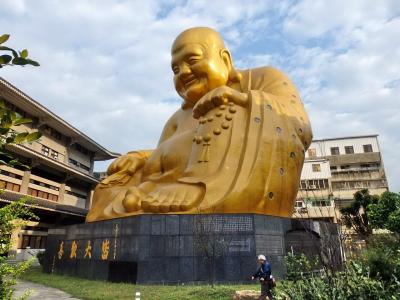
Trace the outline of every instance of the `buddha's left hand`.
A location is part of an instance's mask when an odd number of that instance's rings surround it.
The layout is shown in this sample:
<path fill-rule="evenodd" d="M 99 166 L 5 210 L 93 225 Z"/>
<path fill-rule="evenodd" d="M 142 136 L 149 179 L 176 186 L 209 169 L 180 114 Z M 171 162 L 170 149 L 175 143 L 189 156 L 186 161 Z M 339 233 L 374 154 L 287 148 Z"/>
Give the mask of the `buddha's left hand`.
<path fill-rule="evenodd" d="M 246 107 L 248 103 L 248 97 L 246 93 L 242 93 L 238 91 L 227 86 L 221 86 L 209 92 L 200 99 L 196 104 L 193 109 L 193 118 L 197 119 L 204 115 L 209 111 L 216 107 L 232 102 L 236 104 L 241 106 Z"/>

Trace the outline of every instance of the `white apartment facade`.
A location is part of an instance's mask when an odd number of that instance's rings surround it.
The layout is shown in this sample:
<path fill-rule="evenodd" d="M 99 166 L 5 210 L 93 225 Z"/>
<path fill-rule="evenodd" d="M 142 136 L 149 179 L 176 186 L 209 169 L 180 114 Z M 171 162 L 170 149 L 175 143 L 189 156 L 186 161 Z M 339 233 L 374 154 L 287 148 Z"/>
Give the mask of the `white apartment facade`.
<path fill-rule="evenodd" d="M 338 215 L 338 211 L 335 207 L 332 191 L 331 182 L 331 173 L 329 160 L 322 158 L 313 158 L 305 161 L 303 167 L 301 175 L 301 179 L 293 216 L 294 218 L 320 220 L 332 222 L 337 222 Z"/>
<path fill-rule="evenodd" d="M 378 140 L 378 135 L 366 135 L 362 136 L 357 136 L 337 138 L 314 140 L 306 153 L 306 160 L 317 158 L 325 158 L 329 160 L 332 177 L 331 179 L 333 196 L 338 206 L 347 205 L 353 198 L 353 194 L 357 191 L 363 189 L 368 189 L 370 193 L 378 195 L 388 190 L 388 186 L 382 157 Z"/>

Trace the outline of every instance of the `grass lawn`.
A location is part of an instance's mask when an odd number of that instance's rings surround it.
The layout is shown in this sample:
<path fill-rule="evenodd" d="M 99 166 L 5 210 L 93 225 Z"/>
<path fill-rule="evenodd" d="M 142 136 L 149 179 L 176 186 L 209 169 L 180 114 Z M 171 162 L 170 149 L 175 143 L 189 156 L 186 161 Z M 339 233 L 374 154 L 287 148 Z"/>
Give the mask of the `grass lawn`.
<path fill-rule="evenodd" d="M 28 270 L 21 279 L 60 289 L 68 293 L 77 298 L 85 300 L 112 300 L 127 299 L 131 300 L 135 298 L 135 292 L 141 292 L 141 300 L 194 300 L 198 299 L 205 300 L 209 299 L 218 300 L 216 299 L 225 300 L 231 299 L 236 290 L 259 290 L 259 285 L 255 284 L 251 285 L 217 285 L 213 288 L 207 285 L 185 285 L 173 286 L 151 285 L 138 285 L 118 283 L 111 283 L 100 281 L 96 281 L 67 276 L 43 273 L 39 267 L 35 267 Z"/>

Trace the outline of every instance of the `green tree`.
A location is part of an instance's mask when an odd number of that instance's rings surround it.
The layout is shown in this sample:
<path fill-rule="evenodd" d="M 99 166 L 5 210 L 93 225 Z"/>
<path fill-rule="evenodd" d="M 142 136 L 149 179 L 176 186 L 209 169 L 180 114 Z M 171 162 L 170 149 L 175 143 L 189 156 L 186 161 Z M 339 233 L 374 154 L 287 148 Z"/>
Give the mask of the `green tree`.
<path fill-rule="evenodd" d="M 384 192 L 376 203 L 369 204 L 368 211 L 369 217 L 371 224 L 374 228 L 381 229 L 386 229 L 395 233 L 399 238 L 400 234 L 400 194 L 391 192 Z"/>
<path fill-rule="evenodd" d="M 358 191 L 354 194 L 354 200 L 350 206 L 341 209 L 342 219 L 344 223 L 348 228 L 352 228 L 359 236 L 367 242 L 368 238 L 372 233 L 372 227 L 369 221 L 368 212 L 368 207 L 372 204 L 377 202 L 379 197 L 374 195 L 370 195 L 369 191 L 366 189 Z"/>
<path fill-rule="evenodd" d="M 35 61 L 28 58 L 28 51 L 29 50 L 25 49 L 21 51 L 17 51 L 9 47 L 3 45 L 5 42 L 9 40 L 10 35 L 8 34 L 4 34 L 0 36 L 0 68 L 1 68 L 8 65 L 18 65 L 22 66 L 27 65 L 39 66 L 39 63 Z M 8 53 L 6 54 L 1 54 L 3 53 Z"/>
<path fill-rule="evenodd" d="M 8 253 L 11 247 L 11 235 L 13 231 L 24 223 L 23 219 L 36 218 L 27 205 L 27 197 L 13 202 L 0 208 L 0 299 L 5 300 L 9 300 L 13 298 L 13 285 L 15 285 L 17 277 L 28 268 L 30 262 L 25 262 L 12 265 L 8 264 Z M 13 144 L 29 143 L 35 141 L 41 137 L 41 132 L 31 132 L 19 130 L 21 125 L 30 123 L 33 121 L 23 117 L 9 108 L 3 98 L 0 98 L 0 165 L 6 165 L 14 167 L 18 167 L 29 168 L 22 164 L 7 151 L 7 147 Z M 0 36 L 0 68 L 9 65 L 28 65 L 39 66 L 38 63 L 28 58 L 28 52 L 26 49 L 18 52 L 13 49 L 3 45 L 9 38 L 8 33 Z M 11 52 L 12 56 L 7 54 L 1 54 L 5 52 Z"/>

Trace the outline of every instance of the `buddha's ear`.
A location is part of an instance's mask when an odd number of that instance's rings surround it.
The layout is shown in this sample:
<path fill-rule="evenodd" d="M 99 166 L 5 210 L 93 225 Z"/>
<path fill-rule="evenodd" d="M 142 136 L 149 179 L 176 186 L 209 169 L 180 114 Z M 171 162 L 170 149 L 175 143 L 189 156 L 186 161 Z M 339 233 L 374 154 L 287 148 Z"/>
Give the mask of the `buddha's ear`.
<path fill-rule="evenodd" d="M 220 51 L 220 55 L 226 66 L 229 71 L 231 71 L 233 68 L 233 63 L 230 52 L 226 49 L 221 49 Z"/>
<path fill-rule="evenodd" d="M 226 65 L 229 72 L 229 78 L 228 83 L 240 82 L 241 78 L 241 74 L 237 71 L 235 69 L 233 65 L 233 63 L 230 52 L 226 49 L 222 49 L 220 52 L 221 57 Z"/>

